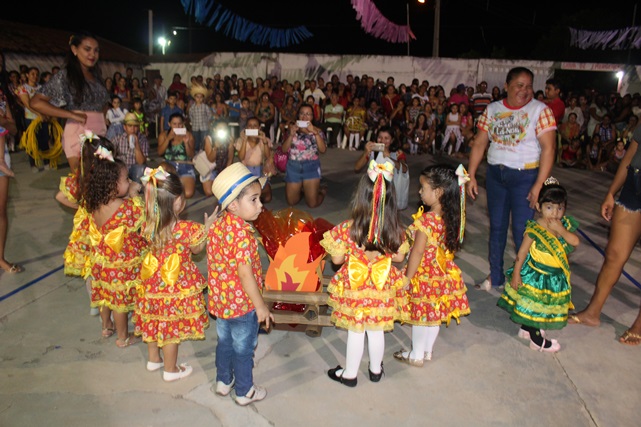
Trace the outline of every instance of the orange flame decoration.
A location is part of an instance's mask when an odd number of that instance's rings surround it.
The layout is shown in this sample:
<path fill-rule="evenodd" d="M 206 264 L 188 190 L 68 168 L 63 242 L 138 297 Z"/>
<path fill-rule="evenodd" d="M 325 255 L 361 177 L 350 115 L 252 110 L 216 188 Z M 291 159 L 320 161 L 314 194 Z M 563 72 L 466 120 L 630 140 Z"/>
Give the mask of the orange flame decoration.
<path fill-rule="evenodd" d="M 309 239 L 311 232 L 300 232 L 288 239 L 284 246 L 280 244 L 273 260 L 270 264 L 265 277 L 265 289 L 271 290 L 314 292 L 318 290 L 319 286 L 318 268 L 324 257 L 319 257 L 311 262 L 307 262 L 310 250 Z"/>

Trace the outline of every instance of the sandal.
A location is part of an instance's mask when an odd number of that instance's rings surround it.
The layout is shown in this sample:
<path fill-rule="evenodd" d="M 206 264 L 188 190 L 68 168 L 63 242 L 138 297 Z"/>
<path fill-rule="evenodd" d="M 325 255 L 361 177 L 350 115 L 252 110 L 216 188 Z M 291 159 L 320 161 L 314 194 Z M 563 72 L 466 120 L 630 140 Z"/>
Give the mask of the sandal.
<path fill-rule="evenodd" d="M 418 367 L 422 367 L 424 363 L 424 358 L 418 359 L 413 359 L 409 357 L 409 352 L 406 350 L 401 350 L 394 353 L 393 354 L 394 359 L 401 362 L 408 364 L 411 366 Z M 407 356 L 402 355 L 404 352 L 408 352 Z"/>
<path fill-rule="evenodd" d="M 475 289 L 480 290 L 487 291 L 489 292 L 490 291 L 492 287 L 491 283 L 489 279 L 485 279 L 484 281 L 479 284 L 474 285 Z"/>
<path fill-rule="evenodd" d="M 2 268 L 5 272 L 9 273 L 14 274 L 20 273 L 24 271 L 24 268 L 21 266 L 17 264 L 9 264 L 10 267 L 8 269 L 6 268 Z"/>
<path fill-rule="evenodd" d="M 102 331 L 102 338 L 108 338 L 112 336 L 115 332 L 115 328 L 111 327 L 112 328 L 103 328 Z"/>
<path fill-rule="evenodd" d="M 632 332 L 628 329 L 622 335 L 619 339 L 619 342 L 626 345 L 635 346 L 641 344 L 641 335 L 640 335 L 636 333 Z"/>
<path fill-rule="evenodd" d="M 125 348 L 129 346 L 137 343 L 141 341 L 141 337 L 137 337 L 133 334 L 129 334 L 129 335 L 124 341 L 119 339 L 120 338 L 116 339 L 116 346 L 120 348 Z"/>

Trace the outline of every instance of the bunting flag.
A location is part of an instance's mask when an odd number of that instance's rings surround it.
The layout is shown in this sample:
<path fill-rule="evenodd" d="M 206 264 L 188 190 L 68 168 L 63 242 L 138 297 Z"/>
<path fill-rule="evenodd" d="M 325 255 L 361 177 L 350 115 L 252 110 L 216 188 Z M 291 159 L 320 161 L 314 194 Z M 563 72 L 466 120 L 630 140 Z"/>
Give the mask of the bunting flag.
<path fill-rule="evenodd" d="M 284 29 L 269 27 L 248 20 L 229 10 L 212 0 L 181 0 L 185 13 L 193 15 L 198 23 L 211 27 L 216 31 L 221 32 L 227 36 L 242 42 L 249 42 L 253 44 L 267 46 L 271 48 L 281 48 L 300 43 L 314 35 L 304 26 Z"/>
<path fill-rule="evenodd" d="M 352 6 L 357 13 L 357 19 L 361 21 L 361 25 L 365 32 L 375 37 L 394 43 L 407 43 L 410 38 L 415 40 L 416 38 L 408 25 L 397 25 L 389 20 L 377 9 L 372 0 L 351 0 Z"/>
<path fill-rule="evenodd" d="M 577 47 L 581 49 L 624 50 L 641 48 L 641 27 L 637 26 L 613 30 L 595 31 L 581 30 L 569 27 L 570 35 L 570 46 Z"/>

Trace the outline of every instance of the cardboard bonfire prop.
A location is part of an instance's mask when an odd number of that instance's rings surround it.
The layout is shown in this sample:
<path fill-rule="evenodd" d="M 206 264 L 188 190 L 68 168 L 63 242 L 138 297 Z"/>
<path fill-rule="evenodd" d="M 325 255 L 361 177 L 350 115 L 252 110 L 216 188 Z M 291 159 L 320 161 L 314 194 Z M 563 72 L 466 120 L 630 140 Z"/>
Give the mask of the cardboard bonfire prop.
<path fill-rule="evenodd" d="M 333 228 L 332 224 L 322 218 L 315 219 L 307 213 L 294 208 L 288 208 L 274 212 L 265 209 L 254 222 L 254 226 L 261 236 L 263 245 L 270 259 L 270 264 L 265 276 L 265 291 L 274 291 L 322 292 L 321 278 L 325 264 L 324 257 L 326 253 L 320 242 L 325 232 Z M 274 310 L 282 310 L 293 311 L 301 313 L 305 311 L 307 305 L 285 302 L 277 302 L 273 305 Z"/>

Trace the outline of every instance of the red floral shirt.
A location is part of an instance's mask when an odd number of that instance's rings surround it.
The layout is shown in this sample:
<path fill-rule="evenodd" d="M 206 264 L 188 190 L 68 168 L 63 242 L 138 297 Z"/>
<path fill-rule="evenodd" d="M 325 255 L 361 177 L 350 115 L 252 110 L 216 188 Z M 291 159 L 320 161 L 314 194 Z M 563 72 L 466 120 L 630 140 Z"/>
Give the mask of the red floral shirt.
<path fill-rule="evenodd" d="M 208 309 L 212 315 L 224 319 L 240 317 L 252 311 L 255 307 L 246 293 L 242 286 L 238 272 L 239 265 L 250 264 L 259 289 L 262 289 L 262 267 L 258 249 L 258 243 L 254 235 L 254 230 L 251 225 L 239 217 L 226 211 L 213 223 L 208 232 L 207 250 L 208 264 L 208 283 L 210 291 L 208 301 Z"/>

